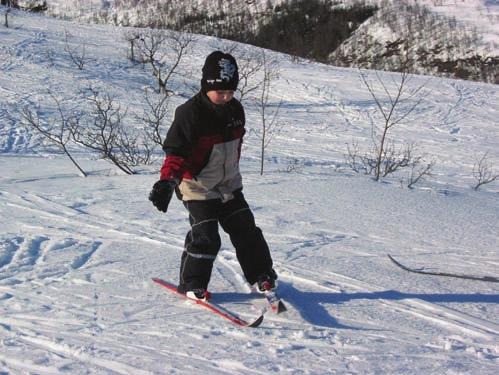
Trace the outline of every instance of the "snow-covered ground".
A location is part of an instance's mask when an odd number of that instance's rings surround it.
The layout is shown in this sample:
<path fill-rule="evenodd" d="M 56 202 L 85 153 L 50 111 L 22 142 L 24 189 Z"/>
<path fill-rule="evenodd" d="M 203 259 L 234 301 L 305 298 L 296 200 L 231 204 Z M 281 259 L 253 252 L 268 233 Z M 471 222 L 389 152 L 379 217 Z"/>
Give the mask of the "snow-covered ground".
<path fill-rule="evenodd" d="M 483 38 L 484 43 L 489 47 L 491 52 L 495 54 L 499 53 L 499 0 L 442 0 L 438 1 L 432 0 L 417 1 L 424 4 L 434 11 L 449 17 L 453 17 L 464 24 L 477 29 Z"/>
<path fill-rule="evenodd" d="M 150 72 L 125 60 L 127 46 L 119 28 L 84 25 L 14 12 L 9 29 L 0 28 L 0 355 L 0 374 L 264 374 L 496 374 L 499 363 L 499 284 L 410 274 L 394 266 L 385 255 L 389 253 L 414 268 L 499 277 L 499 183 L 491 183 L 474 192 L 473 163 L 486 152 L 496 172 L 499 159 L 499 86 L 416 76 L 411 85 L 425 84 L 424 97 L 411 119 L 393 130 L 397 141 L 417 142 L 418 150 L 436 160 L 433 176 L 411 190 L 404 187 L 404 173 L 380 183 L 352 172 L 345 163 L 346 145 L 355 141 L 365 149 L 371 142 L 370 114 L 376 107 L 356 71 L 291 60 L 277 54 L 282 71 L 273 93 L 275 102 L 282 99 L 280 119 L 285 124 L 268 149 L 265 175 L 259 176 L 258 113 L 248 104 L 248 131 L 241 161 L 246 196 L 272 249 L 281 294 L 290 311 L 278 316 L 268 314 L 259 329 L 241 329 L 172 295 L 150 282 L 151 276 L 176 281 L 183 240 L 189 224 L 183 206 L 175 200 L 166 215 L 155 210 L 146 197 L 158 176 L 159 162 L 130 177 L 120 174 L 114 167 L 77 148 L 74 153 L 90 177 L 82 178 L 66 157 L 48 152 L 32 154 L 39 140 L 19 125 L 17 110 L 24 105 L 37 103 L 44 117 L 51 114 L 47 88 L 66 100 L 77 96 L 78 90 L 91 86 L 108 90 L 133 114 L 144 110 L 142 89 L 155 83 Z M 210 286 L 215 301 L 249 319 L 255 316 L 260 299 L 250 296 L 228 238 L 224 236 Z M 176 81 L 176 91 L 189 94 L 186 84 L 197 85 L 202 60 L 213 48 L 224 48 L 224 41 L 200 36 L 182 71 L 196 73 Z M 65 30 L 72 32 L 69 42 L 76 47 L 85 43 L 89 61 L 81 72 L 71 63 L 64 50 Z M 379 73 L 389 89 L 397 74 Z M 176 97 L 172 109 L 186 98 Z M 129 120 L 137 126 L 141 123 L 130 114 Z"/>

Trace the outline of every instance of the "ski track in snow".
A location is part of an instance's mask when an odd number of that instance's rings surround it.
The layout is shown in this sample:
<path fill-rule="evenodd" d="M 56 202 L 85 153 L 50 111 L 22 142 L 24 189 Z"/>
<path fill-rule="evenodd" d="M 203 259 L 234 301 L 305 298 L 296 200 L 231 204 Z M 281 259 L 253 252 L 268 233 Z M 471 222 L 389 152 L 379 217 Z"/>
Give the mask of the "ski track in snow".
<path fill-rule="evenodd" d="M 49 353 L 48 363 L 60 363 L 56 366 L 41 366 L 35 362 L 23 362 L 3 356 L 0 360 L 13 368 L 35 372 L 58 373 L 65 367 L 59 364 L 66 361 L 72 370 L 89 366 L 97 371 L 121 373 L 155 373 L 134 368 L 124 359 L 115 358 L 117 350 L 122 356 L 130 350 L 130 346 L 122 347 L 119 343 L 120 332 L 104 322 L 99 307 L 103 293 L 98 290 L 91 272 L 81 280 L 77 277 L 71 281 L 77 285 L 93 285 L 94 292 L 75 297 L 83 301 L 71 301 L 67 298 L 44 298 L 26 289 L 19 289 L 21 283 L 38 285 L 39 292 L 71 279 L 70 274 L 84 270 L 101 246 L 119 239 L 126 242 L 130 232 L 137 236 L 148 231 L 144 228 L 119 227 L 114 223 L 61 204 L 51 204 L 51 200 L 35 194 L 16 195 L 3 191 L 3 207 L 10 210 L 13 206 L 23 211 L 35 212 L 44 222 L 46 230 L 61 222 L 66 228 L 87 228 L 103 235 L 100 241 L 91 241 L 73 238 L 57 239 L 44 235 L 22 237 L 18 235 L 3 241 L 1 263 L 2 275 L 12 275 L 1 280 L 0 289 L 3 297 L 0 301 L 28 300 L 33 312 L 1 315 L 0 328 L 6 335 L 6 342 L 16 342 L 28 347 L 36 353 Z M 355 293 L 376 304 L 373 310 L 406 315 L 447 331 L 438 341 L 425 344 L 476 354 L 480 357 L 494 359 L 497 348 L 493 343 L 499 332 L 497 324 L 409 296 L 405 297 L 394 292 L 385 292 L 383 288 L 335 273 L 324 272 L 318 280 L 315 272 L 283 263 L 279 268 L 282 295 L 294 311 L 280 317 L 267 317 L 267 331 L 274 332 L 271 338 L 259 337 L 248 345 L 257 348 L 271 346 L 275 335 L 289 343 L 295 334 L 303 344 L 273 345 L 276 353 L 309 351 L 308 356 L 316 357 L 319 364 L 326 365 L 327 361 L 318 359 L 327 350 L 336 353 L 355 352 L 367 355 L 373 352 L 366 343 L 375 338 L 384 341 L 388 339 L 385 332 L 398 330 L 386 320 L 367 322 L 363 319 L 340 322 L 327 309 L 321 312 L 315 305 L 344 303 Z M 223 290 L 236 292 L 219 293 L 219 297 L 226 300 L 236 309 L 244 306 L 237 293 L 247 294 L 250 290 L 242 278 L 233 252 L 229 249 L 221 251 L 214 275 L 215 287 L 223 284 Z M 293 262 L 299 252 L 357 239 L 357 235 L 316 231 L 315 236 L 295 236 L 296 247 L 283 254 Z M 150 306 L 132 306 L 123 316 L 125 326 L 137 324 L 141 329 L 133 329 L 136 335 L 147 338 L 159 336 L 157 332 L 148 330 L 140 321 L 142 316 L 148 316 L 158 308 Z M 69 332 L 81 332 L 90 337 L 98 337 L 108 331 L 113 332 L 98 341 L 100 346 L 106 345 L 115 349 L 112 355 L 92 345 L 65 342 L 67 338 L 56 335 L 61 325 Z M 263 373 L 254 371 L 237 361 L 222 360 L 217 362 L 202 356 L 197 360 L 215 372 L 226 373 Z M 199 339 L 213 335 L 230 334 L 249 339 L 248 333 L 234 331 L 229 328 L 217 328 L 221 323 L 209 317 L 211 322 L 207 328 L 202 327 L 197 333 Z M 337 335 L 337 330 L 358 330 L 360 325 L 365 326 L 357 336 L 363 337 L 348 344 L 352 339 Z M 421 339 L 421 333 L 415 328 L 405 327 L 404 340 L 415 342 Z M 66 262 L 60 264 L 59 269 L 43 270 L 46 265 L 55 266 L 53 259 L 55 253 L 65 254 Z M 189 359 L 188 355 L 179 351 L 160 350 L 161 356 Z M 145 356 L 155 348 L 144 349 L 139 345 L 132 350 Z M 202 317 L 204 313 L 194 308 L 186 307 L 196 317 Z M 61 311 L 75 313 L 73 318 L 61 318 Z M 188 329 L 189 325 L 175 322 L 178 329 Z M 56 314 L 51 318 L 41 318 L 40 309 L 45 315 Z M 296 287 L 314 290 L 303 293 Z M 158 293 L 160 299 L 168 300 L 167 296 Z M 148 236 L 143 241 L 154 243 Z M 176 335 L 171 332 L 164 335 L 171 337 Z M 8 283 L 9 279 L 16 279 L 15 283 Z M 105 319 L 113 321 L 109 314 Z M 118 327 L 123 323 L 113 322 Z M 373 255 L 365 251 L 364 256 Z"/>
<path fill-rule="evenodd" d="M 290 123 L 275 137 L 267 162 L 268 170 L 263 178 L 258 173 L 259 144 L 253 132 L 248 132 L 241 161 L 246 195 L 270 245 L 279 279 L 279 289 L 289 311 L 278 316 L 268 313 L 260 329 L 239 329 L 189 303 L 164 292 L 149 280 L 160 276 L 175 283 L 188 220 L 182 204 L 173 200 L 166 215 L 156 212 L 147 200 L 148 190 L 157 177 L 157 164 L 136 176 L 117 175 L 108 164 L 77 154 L 91 176 L 79 178 L 67 160 L 57 155 L 23 155 L 37 141 L 11 121 L 11 114 L 17 103 L 38 103 L 46 87 L 71 98 L 74 94 L 72 81 L 101 83 L 137 111 L 141 101 L 137 93 L 151 81 L 147 71 L 130 66 L 124 61 L 125 41 L 117 48 L 120 30 L 102 26 L 79 25 L 70 43 L 88 42 L 88 55 L 93 61 L 84 71 L 75 71 L 64 52 L 64 29 L 76 29 L 73 23 L 14 12 L 15 29 L 0 29 L 0 71 L 0 98 L 5 105 L 0 108 L 0 168 L 0 374 L 146 374 L 181 373 L 231 374 L 447 374 L 468 373 L 495 374 L 499 360 L 499 292 L 497 285 L 408 274 L 394 267 L 386 257 L 388 251 L 417 266 L 482 274 L 498 274 L 498 193 L 496 184 L 474 193 L 469 188 L 473 154 L 488 150 L 492 161 L 498 160 L 497 103 L 499 92 L 496 86 L 448 80 L 430 81 L 427 95 L 414 115 L 419 126 L 403 125 L 399 133 L 423 144 L 425 150 L 439 159 L 435 180 L 416 190 L 400 189 L 395 182 L 377 184 L 344 168 L 344 143 L 371 139 L 369 118 L 375 105 L 359 86 L 358 72 L 302 62 L 294 63 L 277 54 L 285 69 L 275 91 L 283 102 L 282 118 Z M 263 302 L 245 282 L 229 239 L 222 233 L 223 245 L 215 265 L 210 287 L 216 300 L 246 318 L 254 317 Z M 191 65 L 195 70 L 206 54 L 224 41 L 201 37 Z M 247 110 L 249 127 L 258 122 L 255 108 Z M 295 171 L 283 172 L 293 159 L 297 162 Z M 47 57 L 51 52 L 55 66 L 48 66 Z"/>
<path fill-rule="evenodd" d="M 140 248 L 139 242 L 157 249 L 166 246 L 176 251 L 166 257 L 176 263 L 180 253 L 182 236 L 166 243 L 159 233 L 137 224 L 131 225 L 88 212 L 34 193 L 17 195 L 2 189 L 2 212 L 15 211 L 15 221 L 23 224 L 25 234 L 2 238 L 0 293 L 0 329 L 7 354 L 0 357 L 6 368 L 43 373 L 78 372 L 90 367 L 97 372 L 126 373 L 153 373 L 162 372 L 152 362 L 162 358 L 185 370 L 189 359 L 195 358 L 197 365 L 188 365 L 192 370 L 205 368 L 208 372 L 253 374 L 264 373 L 257 368 L 280 372 L 290 366 L 263 361 L 255 369 L 255 363 L 221 358 L 219 352 L 205 349 L 198 356 L 184 352 L 188 347 L 176 350 L 155 347 L 151 341 L 188 339 L 186 343 L 201 343 L 204 339 L 245 342 L 245 348 L 255 354 L 265 347 L 268 356 L 287 356 L 296 368 L 309 373 L 320 373 L 320 368 L 329 364 L 346 371 L 361 372 L 364 366 L 356 367 L 357 362 L 372 361 L 390 341 L 406 346 L 423 345 L 419 350 L 421 358 L 431 357 L 434 350 L 461 353 L 494 363 L 497 359 L 499 327 L 496 323 L 425 300 L 425 295 L 397 292 L 338 273 L 322 270 L 319 275 L 314 269 L 298 266 L 303 252 L 315 252 L 323 248 L 339 246 L 364 239 L 359 233 L 341 233 L 320 228 L 320 222 L 303 222 L 303 228 L 314 228 L 313 233 L 286 234 L 288 249 L 278 255 L 289 262 L 277 262 L 280 279 L 280 290 L 291 311 L 281 316 L 267 315 L 263 328 L 253 331 L 243 331 L 228 326 L 194 306 L 178 301 L 147 284 L 154 271 L 140 274 L 132 263 L 123 268 L 117 248 Z M 212 286 L 217 297 L 231 308 L 248 317 L 255 313 L 255 308 L 247 305 L 249 288 L 241 276 L 233 250 L 223 248 L 214 271 Z M 371 304 L 370 309 L 363 306 L 358 314 L 347 314 L 338 307 L 356 300 Z M 29 361 L 21 362 L 14 353 L 24 347 L 34 353 Z M 497 296 L 477 296 L 475 302 L 498 303 Z M 307 370 L 297 364 L 304 358 L 314 358 L 314 365 Z M 292 221 L 276 218 L 277 226 L 297 225 Z M 139 368 L 134 367 L 130 352 L 142 359 Z M 137 345 L 123 344 L 131 333 L 138 341 Z M 203 325 L 191 332 L 191 321 L 204 321 Z M 366 258 L 375 256 L 375 252 L 366 251 L 355 254 Z M 403 328 L 399 327 L 400 315 L 407 317 Z M 59 237 L 63 230 L 70 231 L 71 237 Z M 131 290 L 120 288 L 116 291 L 116 285 L 129 285 Z M 157 264 L 157 276 L 165 272 Z M 170 274 L 176 276 L 177 268 L 172 266 Z M 429 330 L 437 332 L 436 336 L 424 334 Z M 90 240 L 90 234 L 95 234 L 98 239 Z M 393 322 L 384 316 L 397 317 Z M 5 303 L 19 306 L 6 308 Z M 324 359 L 325 352 L 332 358 Z M 123 302 L 128 303 L 116 311 Z M 259 305 L 253 296 L 250 300 Z"/>
<path fill-rule="evenodd" d="M 464 333 L 491 341 L 499 334 L 499 325 L 494 323 L 454 311 L 450 309 L 420 300 L 415 295 L 412 299 L 409 295 L 405 296 L 394 291 L 386 291 L 382 288 L 337 274 L 331 273 L 330 276 L 332 280 L 336 280 L 329 286 L 311 282 L 320 288 L 335 293 L 351 290 L 365 294 L 373 294 L 368 298 L 379 299 L 380 303 L 388 306 L 399 312 L 411 314 L 420 318 L 429 320 L 442 325 L 448 328 L 460 330 Z M 284 275 L 295 281 L 311 283 L 307 278 L 290 276 L 285 271 Z M 499 303 L 499 296 L 483 297 L 484 300 L 488 299 L 492 302 Z M 348 297 L 340 294 L 339 299 Z"/>

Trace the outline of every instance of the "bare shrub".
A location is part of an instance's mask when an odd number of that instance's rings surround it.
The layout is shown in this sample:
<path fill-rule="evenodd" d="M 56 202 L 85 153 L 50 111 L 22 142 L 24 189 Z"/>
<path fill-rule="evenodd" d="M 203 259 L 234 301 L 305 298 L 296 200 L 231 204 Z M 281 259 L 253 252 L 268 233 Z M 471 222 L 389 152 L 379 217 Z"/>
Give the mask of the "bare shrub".
<path fill-rule="evenodd" d="M 261 125 L 261 130 L 257 133 L 261 142 L 261 147 L 260 174 L 263 175 L 264 167 L 265 153 L 270 143 L 278 132 L 279 132 L 283 125 L 278 119 L 280 109 L 282 105 L 282 99 L 277 105 L 270 100 L 270 95 L 272 87 L 278 77 L 280 72 L 280 68 L 277 61 L 270 59 L 266 53 L 262 50 L 261 55 L 261 59 L 263 63 L 262 68 L 262 78 L 260 86 L 258 88 L 258 96 L 255 96 L 255 100 L 258 111 L 260 115 Z"/>
<path fill-rule="evenodd" d="M 83 70 L 85 65 L 87 61 L 86 54 L 86 46 L 87 45 L 83 44 L 76 46 L 71 45 L 70 40 L 73 36 L 69 31 L 65 30 L 65 44 L 64 49 L 69 55 L 71 61 L 77 66 L 79 70 Z"/>
<path fill-rule="evenodd" d="M 91 87 L 89 100 L 91 107 L 91 112 L 86 115 L 83 120 L 75 124 L 72 128 L 72 136 L 74 141 L 79 144 L 98 153 L 102 159 L 107 160 L 116 166 L 126 174 L 135 174 L 133 167 L 142 164 L 149 164 L 151 161 L 152 149 L 142 139 L 137 133 L 125 127 L 125 120 L 127 116 L 127 109 L 122 109 L 119 103 L 108 93 L 101 94 L 96 90 Z"/>
<path fill-rule="evenodd" d="M 255 93 L 263 84 L 265 73 L 262 78 L 261 73 L 264 68 L 265 62 L 262 53 L 246 51 L 242 54 L 237 54 L 236 50 L 239 72 L 239 84 L 237 90 L 238 94 L 238 98 L 241 103 L 251 98 L 251 95 Z"/>
<path fill-rule="evenodd" d="M 53 93 L 49 92 L 49 96 L 56 105 L 58 116 L 46 119 L 42 119 L 37 111 L 33 107 L 27 106 L 23 107 L 20 112 L 23 125 L 34 130 L 40 134 L 50 143 L 57 146 L 71 161 L 83 177 L 87 176 L 86 172 L 84 171 L 72 156 L 68 148 L 68 144 L 70 144 L 72 139 L 71 134 L 71 129 L 75 127 L 80 121 L 81 116 L 62 107 L 62 101 L 56 97 Z"/>
<path fill-rule="evenodd" d="M 164 140 L 162 134 L 166 134 L 166 119 L 168 112 L 169 97 L 164 95 L 156 96 L 150 94 L 148 90 L 145 90 L 145 101 L 147 105 L 146 109 L 140 119 L 145 125 L 145 129 L 146 139 L 150 140 L 154 144 L 158 145 L 162 147 Z"/>
<path fill-rule="evenodd" d="M 127 57 L 130 61 L 135 62 L 137 61 L 136 57 L 136 53 L 137 43 L 138 43 L 140 38 L 141 38 L 141 34 L 140 30 L 130 29 L 131 30 L 126 30 L 123 34 L 123 39 L 129 43 L 130 48 L 128 54 L 127 52 Z"/>
<path fill-rule="evenodd" d="M 435 162 L 425 162 L 422 156 L 415 155 L 415 145 L 409 142 L 403 146 L 397 146 L 397 142 L 389 137 L 392 129 L 406 120 L 422 101 L 424 84 L 413 87 L 409 86 L 412 76 L 405 71 L 400 74 L 399 82 L 393 81 L 395 89 L 391 91 L 376 71 L 376 86 L 364 73 L 360 73 L 361 80 L 375 103 L 376 113 L 380 119 L 379 123 L 371 117 L 371 145 L 369 151 L 362 153 L 357 143 L 347 144 L 347 153 L 344 158 L 351 169 L 358 173 L 362 172 L 373 176 L 376 181 L 405 168 L 411 168 L 411 173 L 409 178 L 408 187 L 411 187 L 426 176 L 430 175 Z"/>
<path fill-rule="evenodd" d="M 5 8 L 4 17 L 4 26 L 7 28 L 9 28 L 9 21 L 8 17 L 11 11 L 10 3 L 8 3 L 6 10 Z"/>
<path fill-rule="evenodd" d="M 175 32 L 170 30 L 151 30 L 141 34 L 138 40 L 137 46 L 140 53 L 140 59 L 144 64 L 148 64 L 152 69 L 153 74 L 156 78 L 159 91 L 165 95 L 171 95 L 173 92 L 169 88 L 170 80 L 178 71 L 181 62 L 186 56 L 192 43 L 196 40 L 192 34 Z"/>
<path fill-rule="evenodd" d="M 427 177 L 431 177 L 432 173 L 431 172 L 436 163 L 435 158 L 428 161 L 422 156 L 418 156 L 413 159 L 409 165 L 410 169 L 411 169 L 407 183 L 407 188 L 411 189 L 419 182 L 424 180 Z"/>
<path fill-rule="evenodd" d="M 476 181 L 474 188 L 474 190 L 478 190 L 481 186 L 495 181 L 499 179 L 499 173 L 493 170 L 492 165 L 489 159 L 488 152 L 486 152 L 480 157 L 476 157 L 473 169 L 473 175 Z"/>
<path fill-rule="evenodd" d="M 298 173 L 302 172 L 303 168 L 303 163 L 300 159 L 296 158 L 292 158 L 287 161 L 287 163 L 285 169 L 279 169 L 279 172 L 288 173 Z"/>

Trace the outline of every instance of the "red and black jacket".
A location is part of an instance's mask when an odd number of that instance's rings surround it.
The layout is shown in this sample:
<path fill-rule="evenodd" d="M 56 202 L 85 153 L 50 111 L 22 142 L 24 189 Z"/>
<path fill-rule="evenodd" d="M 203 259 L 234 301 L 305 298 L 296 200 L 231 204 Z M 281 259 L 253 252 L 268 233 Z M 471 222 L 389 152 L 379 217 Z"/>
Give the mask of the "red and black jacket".
<path fill-rule="evenodd" d="M 245 131 L 245 119 L 244 110 L 240 102 L 234 99 L 224 105 L 214 105 L 205 94 L 201 92 L 180 106 L 176 110 L 174 119 L 163 145 L 166 156 L 161 171 L 161 179 L 173 179 L 179 182 L 178 187 L 184 201 L 193 200 L 219 199 L 226 200 L 232 199 L 232 193 L 242 188 L 242 180 L 239 170 L 239 163 L 242 141 Z"/>

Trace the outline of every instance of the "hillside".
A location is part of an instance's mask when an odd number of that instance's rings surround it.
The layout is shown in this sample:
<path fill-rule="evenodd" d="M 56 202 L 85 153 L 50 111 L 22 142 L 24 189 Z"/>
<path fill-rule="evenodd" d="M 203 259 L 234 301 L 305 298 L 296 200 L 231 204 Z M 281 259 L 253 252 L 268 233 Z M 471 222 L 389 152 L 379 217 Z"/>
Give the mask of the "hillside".
<path fill-rule="evenodd" d="M 472 190 L 475 159 L 485 154 L 495 172 L 499 163 L 499 89 L 497 85 L 414 75 L 406 89 L 423 86 L 422 96 L 408 98 L 407 105 L 417 104 L 415 111 L 390 133 L 396 143 L 416 142 L 418 151 L 436 159 L 432 175 L 408 190 L 408 169 L 377 182 L 363 174 L 354 173 L 345 160 L 348 143 L 368 149 L 372 141 L 374 123 L 380 119 L 375 102 L 363 84 L 358 70 L 303 61 L 266 50 L 281 72 L 272 85 L 270 110 L 281 105 L 278 118 L 282 126 L 267 150 L 265 175 L 259 176 L 261 121 L 257 105 L 246 101 L 247 129 L 241 160 L 245 194 L 270 245 L 279 277 L 279 292 L 290 310 L 279 317 L 268 313 L 258 329 L 241 329 L 168 293 L 150 282 L 151 276 L 176 281 L 188 219 L 182 203 L 173 201 L 167 214 L 157 212 L 146 197 L 157 177 L 163 153 L 157 148 L 153 165 L 139 165 L 135 175 L 126 175 L 85 147 L 69 144 L 72 152 L 90 176 L 83 179 L 68 159 L 23 124 L 22 108 L 36 109 L 42 124 L 49 125 L 59 119 L 58 99 L 64 114 L 91 114 L 86 101 L 94 89 L 112 95 L 127 113 L 126 126 L 138 130 L 144 128 L 145 91 L 155 95 L 156 83 L 149 66 L 127 60 L 129 46 L 123 34 L 130 29 L 106 25 L 82 24 L 13 10 L 10 28 L 0 27 L 0 374 L 345 374 L 496 374 L 499 357 L 499 284 L 412 274 L 395 267 L 386 256 L 388 252 L 404 263 L 419 269 L 498 277 L 499 185 L 497 181 Z M 216 262 L 210 287 L 215 301 L 249 319 L 258 314 L 262 302 L 243 280 L 230 240 L 223 234 L 223 245 Z M 260 49 L 206 36 L 196 36 L 173 82 L 167 117 L 199 87 L 200 69 L 206 55 L 215 49 L 231 49 L 240 62 Z M 395 73 L 364 71 L 378 93 L 393 90 L 401 76 Z M 79 70 L 68 52 L 81 53 L 85 45 L 85 65 Z"/>
<path fill-rule="evenodd" d="M 221 2 L 197 0 L 179 2 L 168 0 L 142 1 L 117 0 L 113 1 L 79 0 L 62 1 L 48 0 L 48 14 L 93 22 L 101 22 L 127 26 L 158 27 L 190 30 L 197 33 L 222 37 L 341 66 L 396 71 L 407 69 L 413 73 L 425 74 L 495 83 L 499 83 L 499 5 L 497 1 L 469 0 L 457 3 L 452 0 L 426 1 L 365 1 L 349 0 L 329 2 L 325 9 L 322 1 L 248 1 L 238 0 Z"/>
<path fill-rule="evenodd" d="M 474 2 L 473 7 L 466 3 L 455 6 L 448 4 L 427 8 L 419 2 L 394 2 L 393 5 L 381 7 L 377 13 L 367 21 L 346 41 L 330 55 L 330 62 L 334 65 L 398 71 L 406 69 L 414 73 L 449 77 L 494 83 L 499 83 L 499 46 L 497 42 L 499 34 L 499 4 L 492 4 L 488 7 L 478 2 Z"/>

